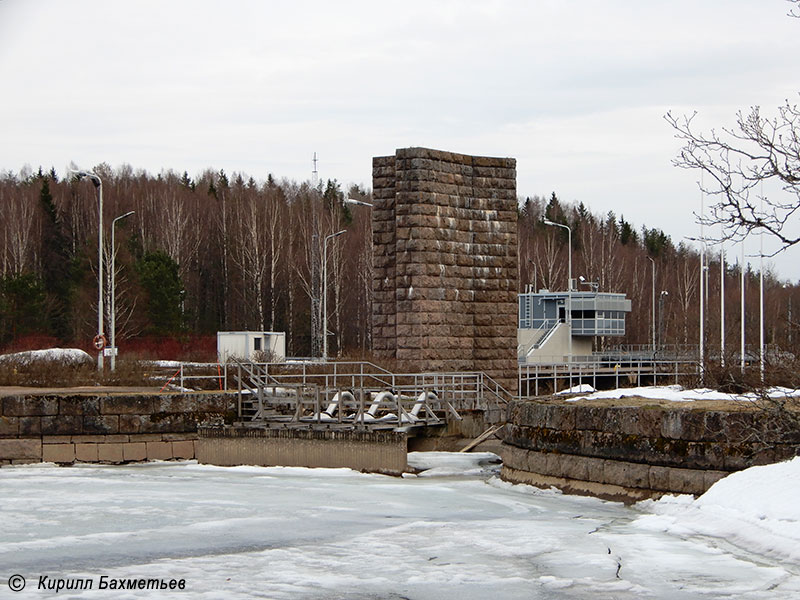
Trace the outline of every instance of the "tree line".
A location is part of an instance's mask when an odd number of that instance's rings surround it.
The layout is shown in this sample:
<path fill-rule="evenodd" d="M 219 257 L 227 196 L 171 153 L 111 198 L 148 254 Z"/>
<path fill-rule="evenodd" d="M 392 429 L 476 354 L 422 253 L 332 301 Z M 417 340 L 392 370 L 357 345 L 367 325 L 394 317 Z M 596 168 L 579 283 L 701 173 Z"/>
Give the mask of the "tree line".
<path fill-rule="evenodd" d="M 115 265 L 117 339 L 121 348 L 143 338 L 187 338 L 212 335 L 221 330 L 268 330 L 285 332 L 290 356 L 319 356 L 322 343 L 323 274 L 326 270 L 329 344 L 331 356 L 368 356 L 371 346 L 372 256 L 370 208 L 345 203 L 346 197 L 371 202 L 370 191 L 352 185 L 345 191 L 335 179 L 313 185 L 268 176 L 262 182 L 242 173 L 207 170 L 195 177 L 166 170 L 155 176 L 127 165 L 114 169 L 103 163 L 93 169 L 103 182 L 104 265 Z M 52 343 L 89 347 L 97 322 L 98 205 L 95 188 L 88 181 L 42 171 L 0 174 L 0 346 L 10 348 L 42 335 Z M 544 224 L 544 218 L 570 226 L 572 233 L 573 274 L 603 291 L 625 292 L 633 304 L 625 338 L 601 343 L 650 344 L 654 325 L 658 344 L 697 344 L 699 332 L 699 254 L 693 246 L 674 242 L 659 228 L 637 227 L 613 213 L 595 215 L 583 204 L 564 203 L 553 193 L 519 200 L 519 289 L 566 289 L 568 241 L 567 231 Z M 766 270 L 767 342 L 794 351 L 798 343 L 791 303 L 798 289 Z M 726 262 L 724 274 L 728 351 L 738 350 L 740 264 L 736 259 Z M 710 348 L 719 337 L 720 250 L 711 248 L 706 269 L 708 302 L 706 327 Z M 745 265 L 747 340 L 758 344 L 758 273 Z M 110 322 L 110 268 L 106 268 L 104 285 L 106 322 Z M 115 247 L 111 247 L 112 220 L 131 211 L 135 212 L 114 225 Z M 656 313 L 652 314 L 652 271 L 655 269 Z"/>

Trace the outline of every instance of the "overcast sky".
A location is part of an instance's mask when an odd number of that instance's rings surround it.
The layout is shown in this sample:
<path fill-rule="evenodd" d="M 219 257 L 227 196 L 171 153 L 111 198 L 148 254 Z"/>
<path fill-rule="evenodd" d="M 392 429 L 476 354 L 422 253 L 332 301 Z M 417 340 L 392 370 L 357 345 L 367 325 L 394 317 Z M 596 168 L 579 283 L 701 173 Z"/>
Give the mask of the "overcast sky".
<path fill-rule="evenodd" d="M 129 164 L 156 173 L 165 168 L 194 175 L 209 167 L 245 173 L 261 180 L 269 173 L 300 181 L 311 177 L 313 152 L 319 155 L 319 176 L 371 187 L 371 158 L 407 146 L 422 146 L 471 154 L 516 157 L 519 196 L 555 193 L 565 201 L 584 202 L 595 214 L 613 210 L 637 226 L 661 227 L 677 241 L 699 234 L 693 213 L 699 210 L 698 175 L 670 165 L 680 145 L 662 116 L 669 110 L 679 114 L 698 111 L 697 123 L 705 129 L 733 124 L 736 112 L 758 104 L 770 116 L 784 101 L 798 102 L 800 22 L 785 15 L 791 6 L 783 0 L 602 0 L 337 2 L 0 0 L 0 171 L 54 166 L 60 174 L 71 161 L 82 167 Z M 782 278 L 800 279 L 799 249 L 773 260 Z M 746 251 L 757 253 L 756 241 Z"/>

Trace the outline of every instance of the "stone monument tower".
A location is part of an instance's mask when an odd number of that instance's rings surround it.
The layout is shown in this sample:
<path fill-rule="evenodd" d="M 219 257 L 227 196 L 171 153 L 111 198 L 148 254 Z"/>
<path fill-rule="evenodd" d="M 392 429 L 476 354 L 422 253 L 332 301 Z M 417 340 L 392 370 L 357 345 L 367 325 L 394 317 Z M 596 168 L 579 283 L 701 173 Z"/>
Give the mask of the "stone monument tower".
<path fill-rule="evenodd" d="M 401 368 L 417 371 L 484 371 L 514 394 L 517 386 L 517 293 L 518 289 L 516 159 L 471 156 L 422 148 L 398 149 L 394 155 L 373 158 L 373 198 L 374 298 L 373 319 L 374 351 L 379 358 L 395 359 Z"/>

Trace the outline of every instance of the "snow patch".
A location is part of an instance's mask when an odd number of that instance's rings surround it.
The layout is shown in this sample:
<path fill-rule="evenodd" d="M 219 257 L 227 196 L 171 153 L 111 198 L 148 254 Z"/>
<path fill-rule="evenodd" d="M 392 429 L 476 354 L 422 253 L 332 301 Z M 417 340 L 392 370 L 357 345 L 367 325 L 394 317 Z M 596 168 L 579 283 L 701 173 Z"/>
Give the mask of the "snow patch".
<path fill-rule="evenodd" d="M 686 389 L 679 385 L 672 385 L 668 386 L 647 386 L 631 388 L 622 388 L 604 391 L 598 391 L 590 394 L 565 399 L 569 401 L 609 399 L 620 399 L 628 397 L 637 397 L 678 402 L 689 402 L 699 400 L 713 400 L 751 402 L 758 400 L 760 396 L 754 393 L 740 394 L 730 394 L 706 388 Z M 800 390 L 781 387 L 775 387 L 767 389 L 766 394 L 771 398 L 779 398 L 800 397 Z M 568 389 L 563 394 L 572 393 Z"/>
<path fill-rule="evenodd" d="M 89 354 L 82 350 L 71 348 L 50 348 L 50 349 L 27 351 L 14 353 L 10 354 L 0 355 L 0 363 L 15 363 L 21 365 L 27 365 L 37 363 L 58 362 L 66 365 L 77 366 L 85 364 L 93 364 L 94 360 Z"/>
<path fill-rule="evenodd" d="M 582 384 L 558 392 L 554 395 L 582 394 L 585 393 L 592 393 L 596 391 L 591 385 L 587 384 Z"/>

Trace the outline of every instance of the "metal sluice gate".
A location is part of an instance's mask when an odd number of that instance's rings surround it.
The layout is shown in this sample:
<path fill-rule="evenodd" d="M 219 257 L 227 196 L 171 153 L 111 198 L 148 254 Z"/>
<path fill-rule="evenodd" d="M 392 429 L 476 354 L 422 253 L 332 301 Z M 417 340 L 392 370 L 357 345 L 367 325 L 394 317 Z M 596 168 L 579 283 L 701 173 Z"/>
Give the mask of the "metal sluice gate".
<path fill-rule="evenodd" d="M 367 362 L 341 363 L 263 363 L 237 362 L 233 370 L 237 386 L 238 425 L 248 427 L 333 429 L 408 430 L 416 428 L 445 426 L 451 420 L 462 420 L 461 411 L 491 411 L 499 416 L 512 396 L 484 373 L 431 373 L 395 374 Z"/>

